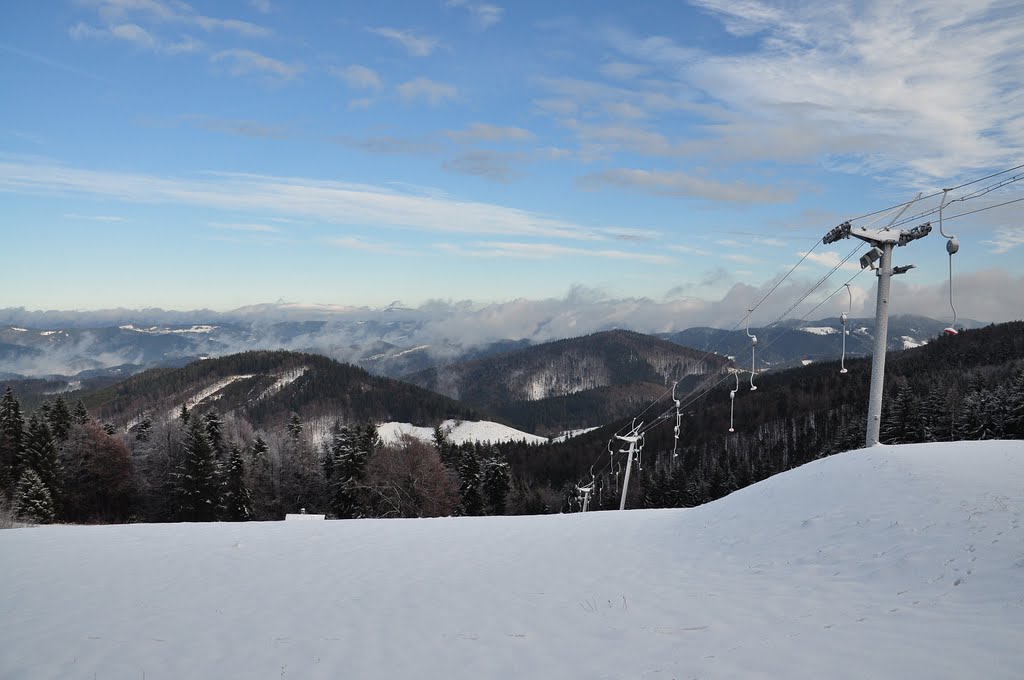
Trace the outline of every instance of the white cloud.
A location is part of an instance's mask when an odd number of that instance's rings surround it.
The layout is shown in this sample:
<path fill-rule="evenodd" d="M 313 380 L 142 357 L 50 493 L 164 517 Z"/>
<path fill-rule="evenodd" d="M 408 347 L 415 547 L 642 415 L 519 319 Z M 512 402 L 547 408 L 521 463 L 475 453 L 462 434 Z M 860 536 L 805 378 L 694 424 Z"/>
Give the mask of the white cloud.
<path fill-rule="evenodd" d="M 120 216 L 102 215 L 89 215 L 74 213 L 66 213 L 61 215 L 66 219 L 106 222 L 118 223 L 128 221 L 128 218 Z"/>
<path fill-rule="evenodd" d="M 264 14 L 272 12 L 272 6 L 270 0 L 249 0 L 249 4 L 257 11 Z"/>
<path fill-rule="evenodd" d="M 477 30 L 485 30 L 500 22 L 504 13 L 504 8 L 493 4 L 480 2 L 471 2 L 467 0 L 446 0 L 445 5 L 448 7 L 456 7 L 465 9 L 469 13 L 474 26 Z"/>
<path fill-rule="evenodd" d="M 431 80 L 426 78 L 420 77 L 397 86 L 398 95 L 404 102 L 411 102 L 422 99 L 434 106 L 457 97 L 457 88 L 452 85 Z"/>
<path fill-rule="evenodd" d="M 815 263 L 830 269 L 837 267 L 842 270 L 855 272 L 861 269 L 857 260 L 845 262 L 840 267 L 840 262 L 846 256 L 836 251 L 817 251 L 808 253 L 805 251 L 795 253 L 800 257 L 806 257 L 806 261 Z"/>
<path fill-rule="evenodd" d="M 217 31 L 231 32 L 244 37 L 266 37 L 272 35 L 272 31 L 266 27 L 242 20 L 216 18 L 198 13 L 193 7 L 179 0 L 168 2 L 160 0 L 83 0 L 83 4 L 93 7 L 109 27 L 122 22 L 127 17 L 136 17 L 138 21 L 145 21 L 151 24 L 183 24 L 198 27 L 208 32 Z"/>
<path fill-rule="evenodd" d="M 679 77 L 686 86 L 698 88 L 730 109 L 734 118 L 707 126 L 707 135 L 688 149 L 693 152 L 723 154 L 730 159 L 805 161 L 832 157 L 835 165 L 852 171 L 893 174 L 914 182 L 927 178 L 949 178 L 972 170 L 1013 165 L 1024 148 L 1024 135 L 1017 107 L 1003 105 L 1024 87 L 1024 16 L 999 0 L 914 2 L 910 0 L 873 0 L 866 5 L 843 2 L 829 6 L 828 11 L 809 3 L 777 6 L 751 1 L 736 3 L 702 0 L 698 4 L 721 18 L 728 31 L 760 37 L 756 51 L 724 55 L 708 54 L 681 67 Z"/>
<path fill-rule="evenodd" d="M 561 257 L 582 257 L 643 262 L 654 264 L 671 264 L 675 262 L 673 258 L 662 255 L 651 254 L 609 249 L 595 250 L 549 243 L 499 242 L 475 242 L 466 247 L 439 244 L 437 247 L 455 254 L 477 257 L 512 258 L 517 259 L 551 259 Z"/>
<path fill-rule="evenodd" d="M 368 31 L 392 41 L 400 45 L 412 56 L 421 57 L 429 56 L 439 45 L 439 41 L 433 37 L 418 34 L 412 31 L 385 27 L 370 27 Z"/>
<path fill-rule="evenodd" d="M 236 223 L 210 222 L 209 226 L 217 229 L 258 233 L 279 233 L 280 229 L 271 225 L 255 223 Z"/>
<path fill-rule="evenodd" d="M 996 229 L 994 238 L 991 240 L 985 240 L 981 241 L 982 244 L 992 246 L 991 252 L 995 254 L 1004 254 L 1019 246 L 1024 246 L 1024 225 L 1014 228 L 1001 227 Z"/>
<path fill-rule="evenodd" d="M 495 126 L 482 123 L 474 123 L 462 130 L 450 130 L 445 133 L 452 139 L 459 142 L 468 143 L 483 141 L 491 142 L 514 141 L 528 141 L 534 138 L 533 133 L 523 128 L 511 126 Z"/>
<path fill-rule="evenodd" d="M 647 65 L 620 61 L 613 61 L 601 65 L 599 69 L 602 74 L 609 78 L 620 80 L 633 80 L 649 72 L 651 67 Z"/>
<path fill-rule="evenodd" d="M 720 255 L 721 258 L 733 262 L 744 264 L 754 264 L 762 262 L 764 261 L 756 257 L 744 254 L 729 253 Z"/>
<path fill-rule="evenodd" d="M 340 78 L 350 87 L 354 89 L 361 89 L 378 90 L 383 86 L 380 78 L 376 71 L 368 67 L 360 65 L 352 65 L 343 68 L 335 67 L 330 67 L 329 72 Z"/>
<path fill-rule="evenodd" d="M 144 28 L 134 23 L 113 24 L 103 28 L 92 26 L 83 22 L 78 22 L 67 31 L 74 40 L 92 39 L 107 40 L 112 39 L 129 43 L 141 49 L 168 54 L 177 54 L 195 52 L 203 47 L 203 43 L 189 35 L 181 35 L 177 41 L 170 41 L 159 38 Z"/>
<path fill-rule="evenodd" d="M 210 61 L 215 64 L 223 63 L 231 74 L 236 76 L 256 74 L 269 76 L 285 80 L 293 79 L 305 69 L 304 65 L 299 63 L 289 64 L 251 50 L 243 49 L 230 49 L 218 52 L 210 57 Z"/>
<path fill-rule="evenodd" d="M 714 201 L 744 203 L 778 203 L 792 200 L 794 192 L 782 188 L 752 185 L 739 181 L 728 183 L 704 177 L 691 175 L 681 172 L 619 168 L 586 175 L 579 180 L 582 187 L 589 189 L 613 186 L 665 196 L 695 198 Z"/>
<path fill-rule="evenodd" d="M 369 241 L 360 237 L 354 236 L 346 236 L 326 240 L 328 244 L 340 248 L 380 254 L 409 256 L 422 254 L 420 252 L 405 248 L 395 244 L 378 241 Z"/>
<path fill-rule="evenodd" d="M 312 219 L 334 224 L 431 232 L 542 237 L 597 241 L 626 235 L 647 236 L 650 232 L 608 227 L 591 227 L 499 204 L 456 199 L 434 192 L 414 194 L 379 186 L 293 177 L 279 177 L 245 174 L 213 174 L 191 179 L 80 169 L 50 162 L 7 161 L 0 157 L 0 192 L 52 196 L 85 196 L 133 203 L 195 206 L 247 214 L 257 211 L 264 215 L 294 219 Z"/>
<path fill-rule="evenodd" d="M 495 182 L 509 182 L 515 177 L 511 165 L 511 161 L 518 160 L 518 156 L 500 152 L 488 150 L 476 150 L 467 153 L 461 154 L 443 164 L 443 168 L 447 170 L 484 178 Z"/>

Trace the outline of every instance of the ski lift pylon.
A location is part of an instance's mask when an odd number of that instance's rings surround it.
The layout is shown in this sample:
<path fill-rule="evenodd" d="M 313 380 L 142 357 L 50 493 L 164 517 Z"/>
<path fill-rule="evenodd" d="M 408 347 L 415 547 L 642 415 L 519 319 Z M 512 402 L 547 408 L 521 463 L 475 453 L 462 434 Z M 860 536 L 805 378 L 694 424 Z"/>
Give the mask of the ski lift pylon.
<path fill-rule="evenodd" d="M 729 431 L 730 433 L 734 432 L 734 407 L 735 397 L 739 387 L 739 371 L 733 370 L 736 383 L 734 389 L 730 391 L 730 424 Z"/>
<path fill-rule="evenodd" d="M 843 374 L 849 373 L 845 366 L 845 353 L 846 337 L 848 333 L 848 313 L 852 313 L 852 294 L 849 282 L 845 284 L 849 298 L 849 304 L 848 311 L 841 314 L 840 318 L 842 326 L 842 345 L 841 368 L 840 373 Z"/>
<path fill-rule="evenodd" d="M 754 376 L 756 371 L 755 352 L 758 341 L 756 335 L 750 333 L 749 327 L 750 323 L 750 316 L 754 309 L 748 309 L 746 333 L 751 340 L 751 370 L 750 387 L 751 391 L 757 390 L 757 387 L 754 383 Z"/>
<path fill-rule="evenodd" d="M 953 316 L 952 324 L 943 331 L 946 335 L 958 335 L 956 327 L 957 317 L 957 312 L 953 302 L 953 284 L 952 271 L 953 255 L 959 251 L 959 242 L 957 238 L 954 234 L 945 234 L 943 227 L 943 210 L 947 203 L 946 198 L 948 193 L 952 189 L 943 189 L 943 193 L 939 208 L 939 230 L 941 235 L 947 239 L 946 249 L 949 256 L 949 301 Z"/>

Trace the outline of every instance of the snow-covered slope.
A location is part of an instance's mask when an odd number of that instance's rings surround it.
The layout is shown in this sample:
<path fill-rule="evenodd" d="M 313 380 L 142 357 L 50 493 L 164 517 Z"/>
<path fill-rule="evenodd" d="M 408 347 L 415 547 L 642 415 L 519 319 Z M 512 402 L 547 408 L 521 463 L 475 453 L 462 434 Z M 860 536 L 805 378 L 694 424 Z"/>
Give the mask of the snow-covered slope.
<path fill-rule="evenodd" d="M 468 442 L 481 442 L 496 443 L 512 441 L 525 441 L 529 443 L 546 443 L 547 438 L 537 436 L 491 421 L 474 421 L 446 420 L 440 425 L 451 443 L 460 444 Z M 396 441 L 403 434 L 411 435 L 427 442 L 433 442 L 434 428 L 414 426 L 408 423 L 388 422 L 378 425 L 378 433 L 383 441 L 389 443 Z"/>
<path fill-rule="evenodd" d="M 1018 678 L 1024 661 L 1024 441 L 878 447 L 818 461 L 695 509 L 532 517 L 91 527 L 47 527 L 0 531 L 0 678 L 176 679 L 181 678 L 560 678 Z"/>

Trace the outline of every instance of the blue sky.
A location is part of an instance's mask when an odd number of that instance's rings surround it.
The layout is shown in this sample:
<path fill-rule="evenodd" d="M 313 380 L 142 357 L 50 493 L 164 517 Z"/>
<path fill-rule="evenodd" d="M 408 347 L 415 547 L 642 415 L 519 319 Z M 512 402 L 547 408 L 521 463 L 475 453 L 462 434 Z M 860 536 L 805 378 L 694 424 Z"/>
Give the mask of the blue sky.
<path fill-rule="evenodd" d="M 0 192 L 5 265 L 0 273 L 0 308 L 61 309 L 144 307 L 225 309 L 272 301 L 350 305 L 422 304 L 432 299 L 490 303 L 588 294 L 614 300 L 682 301 L 703 311 L 730 304 L 738 315 L 839 221 L 1024 162 L 1024 14 L 1015 2 L 904 2 L 833 3 L 817 8 L 757 1 L 496 3 L 465 0 L 352 3 L 261 0 L 187 4 L 173 0 L 80 0 L 46 3 L 10 0 L 0 22 Z M 976 319 L 1023 315 L 1024 202 L 958 219 L 960 294 Z M 897 262 L 918 264 L 905 285 L 923 312 L 941 317 L 947 262 L 938 233 L 898 252 Z M 855 246 L 846 241 L 817 248 L 796 273 L 783 308 Z M 950 215 L 1019 197 L 1021 182 L 951 208 Z M 860 307 L 872 297 L 873 278 L 861 276 L 855 286 Z M 820 292 L 831 292 L 858 269 L 839 270 Z M 930 198 L 911 212 L 937 206 Z"/>

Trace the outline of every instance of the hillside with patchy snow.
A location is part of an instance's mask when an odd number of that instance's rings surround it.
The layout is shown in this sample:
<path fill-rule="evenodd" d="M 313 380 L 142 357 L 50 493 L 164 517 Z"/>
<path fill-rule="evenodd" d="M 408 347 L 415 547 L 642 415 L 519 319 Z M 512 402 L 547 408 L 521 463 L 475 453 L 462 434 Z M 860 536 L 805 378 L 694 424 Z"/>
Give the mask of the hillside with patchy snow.
<path fill-rule="evenodd" d="M 1024 662 L 1024 442 L 988 441 L 873 448 L 825 458 L 694 509 L 594 513 L 556 516 L 87 527 L 54 526 L 0 531 L 0 678 L 70 678 L 126 679 L 235 678 L 587 678 L 1018 678 Z"/>

